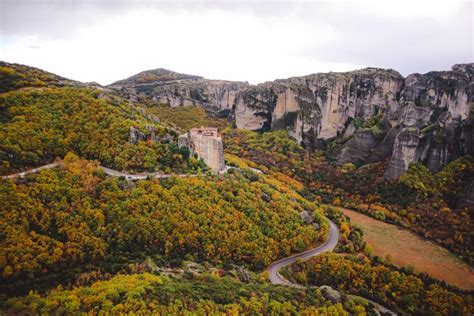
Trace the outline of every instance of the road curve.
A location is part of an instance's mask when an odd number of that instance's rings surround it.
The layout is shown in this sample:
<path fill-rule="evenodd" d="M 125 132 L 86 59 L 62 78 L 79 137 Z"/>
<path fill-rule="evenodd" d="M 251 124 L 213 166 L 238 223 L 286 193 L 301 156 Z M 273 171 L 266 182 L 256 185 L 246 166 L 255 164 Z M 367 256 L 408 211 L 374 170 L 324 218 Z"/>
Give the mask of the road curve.
<path fill-rule="evenodd" d="M 305 286 L 291 282 L 284 278 L 279 272 L 280 269 L 293 263 L 299 259 L 306 260 L 322 253 L 332 251 L 338 243 L 339 237 L 339 228 L 329 219 L 330 228 L 329 231 L 329 236 L 325 243 L 315 248 L 279 260 L 271 264 L 268 269 L 269 275 L 269 279 L 272 284 L 283 285 L 289 286 L 295 288 L 305 288 Z M 397 316 L 397 314 L 377 303 L 368 299 L 362 298 L 366 301 L 373 304 L 379 313 L 393 316 Z M 349 297 L 358 297 L 353 295 L 349 295 Z"/>
<path fill-rule="evenodd" d="M 292 283 L 283 277 L 279 272 L 280 269 L 291 264 L 295 262 L 299 259 L 305 260 L 325 252 L 328 252 L 333 250 L 337 244 L 339 239 L 339 231 L 337 227 L 333 222 L 329 220 L 330 227 L 329 232 L 329 236 L 327 240 L 321 245 L 313 249 L 308 250 L 279 260 L 271 264 L 268 269 L 269 275 L 269 279 L 272 284 L 278 284 L 285 285 L 293 287 L 303 288 L 304 286 Z"/>

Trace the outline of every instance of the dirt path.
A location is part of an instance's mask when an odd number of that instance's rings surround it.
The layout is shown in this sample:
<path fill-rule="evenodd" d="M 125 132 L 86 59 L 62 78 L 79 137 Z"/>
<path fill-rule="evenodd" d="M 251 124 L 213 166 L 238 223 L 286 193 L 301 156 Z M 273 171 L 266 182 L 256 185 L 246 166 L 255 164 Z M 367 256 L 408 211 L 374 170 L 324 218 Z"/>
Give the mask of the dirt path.
<path fill-rule="evenodd" d="M 412 266 L 416 272 L 423 272 L 435 278 L 465 290 L 474 290 L 474 273 L 470 267 L 446 249 L 439 246 L 412 233 L 405 229 L 379 221 L 355 211 L 342 208 L 338 208 L 356 224 L 358 224 L 364 230 L 364 239 L 374 248 L 374 255 L 385 258 L 388 253 L 393 264 L 403 267 Z"/>

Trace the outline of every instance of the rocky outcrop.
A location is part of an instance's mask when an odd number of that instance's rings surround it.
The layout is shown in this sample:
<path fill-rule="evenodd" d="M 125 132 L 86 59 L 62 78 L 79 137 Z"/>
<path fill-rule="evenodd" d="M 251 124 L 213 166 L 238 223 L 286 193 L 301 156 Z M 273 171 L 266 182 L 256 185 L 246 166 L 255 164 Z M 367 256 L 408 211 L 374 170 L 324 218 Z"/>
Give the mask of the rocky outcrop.
<path fill-rule="evenodd" d="M 472 154 L 474 149 L 472 140 L 474 124 L 472 118 L 474 64 L 453 65 L 452 71 L 432 72 L 423 75 L 415 74 L 408 76 L 405 81 L 405 85 L 400 95 L 397 125 L 403 127 L 410 127 L 420 129 L 416 141 L 413 133 L 410 138 L 410 144 L 403 144 L 403 138 L 407 139 L 406 131 L 402 136 L 402 143 L 398 142 L 394 147 L 389 166 L 386 172 L 386 178 L 393 181 L 408 168 L 407 162 L 422 162 L 433 172 L 439 171 L 443 166 L 457 157 L 466 154 Z M 416 142 L 415 153 L 413 159 L 411 153 Z M 400 158 L 404 161 L 402 165 Z"/>
<path fill-rule="evenodd" d="M 219 172 L 225 170 L 225 165 L 223 147 L 221 136 L 217 133 L 217 128 L 211 128 L 208 127 L 204 128 L 193 128 L 187 133 L 179 136 L 178 141 L 178 147 L 188 147 L 191 151 L 191 152 L 196 154 L 201 158 L 202 158 L 208 167 L 215 172 Z"/>
<path fill-rule="evenodd" d="M 396 137 L 393 148 L 393 153 L 388 167 L 385 174 L 385 178 L 389 180 L 397 179 L 401 175 L 407 170 L 410 163 L 416 161 L 416 151 L 418 147 L 419 141 L 419 130 L 415 127 L 406 127 L 401 130 Z"/>
<path fill-rule="evenodd" d="M 143 140 L 145 139 L 145 135 L 139 131 L 139 130 L 132 126 L 131 128 L 130 126 L 129 137 L 129 143 L 134 144 L 136 144 L 138 141 Z"/>
<path fill-rule="evenodd" d="M 341 301 L 341 295 L 338 291 L 333 289 L 332 287 L 324 285 L 326 286 L 320 286 L 321 291 L 325 298 L 326 298 L 332 301 L 333 303 L 337 303 Z"/>
<path fill-rule="evenodd" d="M 463 193 L 459 198 L 456 207 L 459 208 L 463 208 L 474 209 L 474 180 L 472 180 L 468 185 Z"/>
<path fill-rule="evenodd" d="M 179 74 L 161 69 L 141 73 L 131 78 L 114 83 L 111 87 L 134 100 L 144 97 L 174 106 L 199 105 L 211 110 L 228 114 L 238 128 L 263 131 L 274 129 L 287 129 L 289 134 L 307 147 L 324 147 L 336 137 L 341 145 L 337 153 L 338 162 L 342 164 L 350 162 L 358 165 L 391 159 L 386 174 L 387 179 L 394 180 L 407 169 L 410 162 L 423 162 L 431 171 L 436 172 L 445 164 L 459 156 L 473 152 L 473 126 L 472 115 L 474 64 L 460 64 L 453 66 L 451 71 L 430 72 L 426 74 L 413 74 L 405 78 L 393 70 L 370 68 L 348 72 L 334 73 L 321 73 L 252 85 L 247 83 L 205 79 L 201 77 Z"/>
<path fill-rule="evenodd" d="M 300 216 L 304 223 L 307 224 L 311 224 L 313 222 L 313 218 L 312 217 L 309 213 L 309 212 L 305 210 L 301 212 L 300 211 Z"/>
<path fill-rule="evenodd" d="M 341 164 L 349 163 L 362 164 L 373 148 L 381 141 L 380 137 L 373 133 L 372 129 L 364 129 L 355 134 L 345 145 L 339 153 L 338 156 L 338 162 Z"/>
<path fill-rule="evenodd" d="M 142 99 L 148 99 L 173 106 L 181 106 L 198 105 L 216 111 L 231 110 L 235 104 L 238 93 L 248 86 L 248 83 L 219 80 L 208 80 L 198 76 L 189 75 L 177 73 L 164 69 L 155 69 L 142 72 L 127 79 L 118 81 L 113 83 L 109 87 L 128 97 L 132 101 L 136 102 Z"/>
<path fill-rule="evenodd" d="M 129 143 L 134 144 L 135 144 L 139 141 L 144 141 L 149 140 L 154 141 L 158 141 L 160 140 L 153 126 L 148 125 L 144 127 L 144 130 L 146 131 L 142 131 L 132 126 L 130 127 L 129 134 Z"/>

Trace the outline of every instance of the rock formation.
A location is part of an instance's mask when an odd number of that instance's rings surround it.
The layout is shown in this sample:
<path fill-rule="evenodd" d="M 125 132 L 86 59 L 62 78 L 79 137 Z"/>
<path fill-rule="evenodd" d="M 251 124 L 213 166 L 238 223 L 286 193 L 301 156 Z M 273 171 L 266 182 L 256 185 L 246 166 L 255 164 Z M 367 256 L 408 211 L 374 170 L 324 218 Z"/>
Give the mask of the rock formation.
<path fill-rule="evenodd" d="M 466 208 L 470 209 L 474 208 L 474 178 L 468 185 L 465 190 L 458 199 L 456 207 L 459 208 Z"/>
<path fill-rule="evenodd" d="M 143 72 L 125 80 L 114 83 L 110 87 L 129 97 L 132 101 L 142 98 L 147 98 L 173 106 L 200 105 L 207 109 L 226 114 L 233 119 L 237 128 L 264 131 L 275 129 L 287 129 L 290 135 L 306 146 L 312 148 L 325 147 L 328 142 L 337 139 L 343 143 L 338 150 L 337 159 L 340 164 L 351 162 L 358 165 L 390 159 L 386 179 L 394 180 L 407 169 L 410 162 L 423 162 L 431 171 L 436 172 L 445 164 L 461 155 L 473 153 L 473 116 L 472 112 L 474 64 L 460 64 L 452 67 L 451 71 L 430 72 L 426 74 L 412 74 L 405 78 L 393 70 L 372 68 L 340 73 L 321 73 L 252 85 L 245 82 L 234 82 L 218 80 L 208 80 L 201 77 L 179 74 L 162 69 Z"/>
<path fill-rule="evenodd" d="M 145 140 L 158 141 L 160 137 L 157 137 L 156 132 L 153 126 L 149 125 L 148 125 L 144 127 L 145 131 L 143 132 L 136 128 L 132 126 L 130 127 L 129 134 L 129 143 L 134 144 L 135 144 L 139 141 L 147 141 Z"/>
<path fill-rule="evenodd" d="M 207 128 L 193 128 L 187 133 L 180 136 L 178 140 L 178 147 L 186 147 L 190 148 L 191 152 L 196 154 L 203 159 L 207 166 L 212 170 L 216 172 L 219 172 L 225 169 L 225 165 L 223 151 L 223 145 L 222 140 L 216 128 L 205 127 Z"/>
<path fill-rule="evenodd" d="M 418 147 L 419 143 L 419 132 L 418 128 L 414 127 L 406 127 L 401 130 L 397 135 L 394 142 L 392 155 L 391 158 L 390 163 L 386 171 L 385 176 L 388 180 L 392 180 L 397 179 L 401 175 L 407 170 L 410 163 L 416 160 L 416 151 Z"/>
<path fill-rule="evenodd" d="M 127 79 L 115 82 L 108 87 L 119 91 L 133 101 L 137 101 L 141 98 L 148 98 L 155 101 L 173 106 L 179 106 L 198 105 L 216 111 L 232 110 L 238 92 L 249 86 L 248 83 L 219 80 L 208 80 L 201 77 L 177 73 L 164 69 L 157 69 L 142 72 Z"/>

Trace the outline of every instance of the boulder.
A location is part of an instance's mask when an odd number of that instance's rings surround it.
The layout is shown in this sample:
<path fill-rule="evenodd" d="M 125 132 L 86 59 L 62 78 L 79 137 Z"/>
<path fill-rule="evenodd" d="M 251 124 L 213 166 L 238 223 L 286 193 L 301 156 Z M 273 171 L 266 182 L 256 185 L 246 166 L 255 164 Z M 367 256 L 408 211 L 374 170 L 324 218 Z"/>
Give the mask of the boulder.
<path fill-rule="evenodd" d="M 340 302 L 341 300 L 341 294 L 336 290 L 329 286 L 321 286 L 320 289 L 324 297 L 330 300 L 334 303 Z"/>
<path fill-rule="evenodd" d="M 129 131 L 129 143 L 134 144 L 136 144 L 138 141 L 143 140 L 145 139 L 145 135 L 142 133 L 136 128 L 132 126 Z"/>
<path fill-rule="evenodd" d="M 313 218 L 312 217 L 308 212 L 309 211 L 303 210 L 305 211 L 300 212 L 300 216 L 303 221 L 307 224 L 309 224 L 313 222 Z"/>

